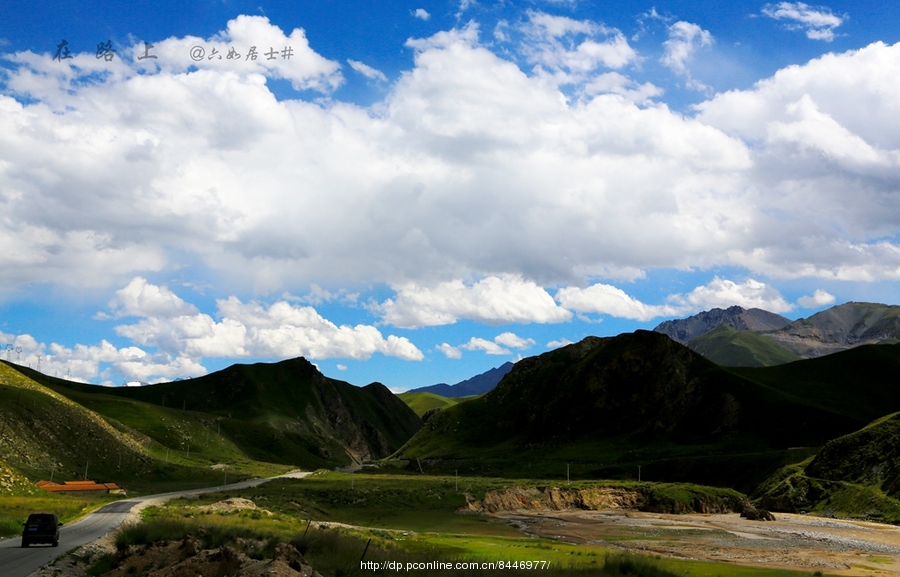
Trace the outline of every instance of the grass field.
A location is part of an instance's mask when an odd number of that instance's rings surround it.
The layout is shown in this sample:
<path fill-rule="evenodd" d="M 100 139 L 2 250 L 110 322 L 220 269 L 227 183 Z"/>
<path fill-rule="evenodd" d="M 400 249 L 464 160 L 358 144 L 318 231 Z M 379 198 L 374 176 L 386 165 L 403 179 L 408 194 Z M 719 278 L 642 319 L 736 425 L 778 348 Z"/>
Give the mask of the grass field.
<path fill-rule="evenodd" d="M 122 497 L 114 495 L 92 495 L 88 496 L 80 495 L 76 496 L 53 494 L 47 493 L 46 496 L 0 496 L 0 537 L 8 537 L 20 535 L 22 531 L 22 527 L 29 514 L 36 512 L 53 512 L 57 514 L 61 522 L 68 523 L 107 503 L 115 501 Z"/>
<path fill-rule="evenodd" d="M 431 393 L 425 392 L 409 392 L 396 395 L 421 417 L 430 410 L 439 409 L 443 410 L 464 401 L 478 398 L 479 395 L 466 397 L 455 398 L 445 397 Z"/>
<path fill-rule="evenodd" d="M 552 540 L 527 537 L 511 526 L 494 517 L 456 512 L 466 503 L 465 492 L 479 499 L 485 492 L 526 484 L 530 481 L 446 476 L 423 476 L 348 474 L 321 472 L 301 480 L 285 480 L 242 491 L 205 495 L 198 500 L 176 500 L 161 508 L 147 508 L 144 519 L 150 523 L 182 525 L 180 531 L 201 531 L 205 535 L 218 532 L 253 532 L 262 540 L 335 539 L 340 535 L 343 560 L 318 558 L 315 552 L 305 553 L 313 566 L 325 576 L 367 574 L 358 571 L 358 561 L 371 538 L 366 560 L 421 560 L 545 561 L 565 575 L 631 575 L 635 577 L 799 577 L 808 573 L 747 567 L 730 564 L 630 556 L 628 562 L 618 565 L 609 561 L 622 553 L 601 545 L 583 546 Z M 211 514 L 196 507 L 236 496 L 252 499 L 260 509 Z M 309 520 L 345 524 L 339 527 L 326 528 L 311 524 Z M 634 558 L 644 565 L 638 571 L 629 564 Z M 679 497 L 677 490 L 664 488 L 675 498 Z M 540 571 L 544 576 L 558 573 Z M 587 482 L 572 484 L 587 487 Z"/>

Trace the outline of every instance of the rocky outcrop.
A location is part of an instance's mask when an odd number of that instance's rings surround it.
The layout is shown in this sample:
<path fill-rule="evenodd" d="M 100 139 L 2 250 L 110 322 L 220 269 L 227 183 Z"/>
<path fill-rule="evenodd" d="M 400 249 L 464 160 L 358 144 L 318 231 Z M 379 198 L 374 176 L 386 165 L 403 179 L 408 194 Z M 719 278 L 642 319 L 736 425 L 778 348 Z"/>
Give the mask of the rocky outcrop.
<path fill-rule="evenodd" d="M 0 462 L 0 496 L 5 495 L 28 495 L 37 493 L 39 490 L 25 477 L 1 461 Z"/>
<path fill-rule="evenodd" d="M 536 487 L 519 487 L 498 491 L 488 491 L 482 500 L 466 494 L 467 505 L 463 510 L 482 513 L 510 512 L 527 510 L 536 511 L 591 510 L 624 509 L 675 514 L 702 513 L 723 513 L 742 512 L 753 508 L 745 497 L 737 493 L 729 493 L 720 495 L 684 492 L 678 498 L 670 497 L 651 486 L 623 487 L 609 486 L 582 488 Z"/>
<path fill-rule="evenodd" d="M 783 328 L 792 322 L 786 317 L 757 308 L 745 309 L 739 306 L 733 306 L 727 309 L 714 308 L 683 319 L 666 321 L 657 326 L 653 331 L 665 334 L 674 340 L 683 344 L 722 325 L 726 325 L 740 331 L 745 330 L 756 332 L 775 330 Z"/>
<path fill-rule="evenodd" d="M 198 541 L 190 536 L 180 541 L 131 547 L 118 553 L 113 562 L 114 568 L 122 574 L 139 574 L 148 577 L 169 577 L 185 575 L 227 575 L 231 577 L 322 577 L 307 562 L 301 553 L 291 545 L 282 543 L 276 546 L 272 559 L 253 559 L 237 548 L 227 546 L 216 549 L 201 549 Z"/>
<path fill-rule="evenodd" d="M 818 357 L 865 344 L 875 344 L 888 340 L 900 338 L 900 307 L 881 304 L 849 302 L 818 313 L 806 319 L 800 319 L 791 323 L 780 330 L 764 335 L 804 358 Z"/>

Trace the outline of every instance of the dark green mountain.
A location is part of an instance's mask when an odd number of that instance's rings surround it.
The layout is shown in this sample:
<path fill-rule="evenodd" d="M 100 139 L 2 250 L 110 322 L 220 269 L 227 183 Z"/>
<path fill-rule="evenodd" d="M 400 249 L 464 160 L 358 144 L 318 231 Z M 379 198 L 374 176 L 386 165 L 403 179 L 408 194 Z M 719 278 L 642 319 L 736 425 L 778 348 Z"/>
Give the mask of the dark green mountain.
<path fill-rule="evenodd" d="M 777 389 L 800 402 L 852 418 L 859 424 L 854 431 L 887 414 L 900 410 L 900 389 L 897 385 L 900 372 L 900 345 L 865 345 L 821 357 L 777 366 L 758 368 L 732 368 L 731 372 L 770 388 Z M 824 436 L 825 441 L 835 437 Z"/>
<path fill-rule="evenodd" d="M 761 383 L 752 378 L 751 369 L 740 375 L 718 366 L 664 335 L 655 332 L 641 331 L 609 338 L 590 337 L 578 343 L 520 361 L 494 390 L 478 399 L 446 409 L 432 418 L 401 452 L 403 458 L 431 459 L 431 467 L 466 467 L 499 473 L 528 474 L 522 466 L 559 470 L 560 463 L 575 461 L 585 476 L 630 476 L 641 465 L 645 479 L 731 485 L 743 489 L 750 488 L 788 459 L 787 447 L 814 446 L 865 425 L 867 410 L 845 412 L 846 407 L 825 407 L 817 403 L 816 394 L 804 398 L 787 393 L 779 383 Z M 900 393 L 892 405 L 900 408 Z"/>
<path fill-rule="evenodd" d="M 389 455 L 410 438 L 422 424 L 412 410 L 378 382 L 361 388 L 323 376 L 312 364 L 301 357 L 272 364 L 237 365 L 199 378 L 142 387 L 106 387 L 74 383 L 48 377 L 24 368 L 20 370 L 63 395 L 101 414 L 142 432 L 164 444 L 163 433 L 149 406 L 164 407 L 193 414 L 205 428 L 214 427 L 250 459 L 309 467 L 328 466 Z"/>
<path fill-rule="evenodd" d="M 895 413 L 877 420 L 861 430 L 828 442 L 805 469 L 808 476 L 836 481 L 838 480 L 867 485 L 875 485 L 888 496 L 896 497 L 900 491 L 900 413 Z"/>
<path fill-rule="evenodd" d="M 799 356 L 765 336 L 746 330 L 737 330 L 728 325 L 723 324 L 712 330 L 690 340 L 686 346 L 717 364 L 730 367 L 760 367 L 778 365 L 800 360 Z"/>
<path fill-rule="evenodd" d="M 760 486 L 755 495 L 762 506 L 772 510 L 789 512 L 812 511 L 840 516 L 872 519 L 894 523 L 900 523 L 900 413 L 895 413 L 877 420 L 860 430 L 830 441 L 811 461 L 782 469 Z"/>

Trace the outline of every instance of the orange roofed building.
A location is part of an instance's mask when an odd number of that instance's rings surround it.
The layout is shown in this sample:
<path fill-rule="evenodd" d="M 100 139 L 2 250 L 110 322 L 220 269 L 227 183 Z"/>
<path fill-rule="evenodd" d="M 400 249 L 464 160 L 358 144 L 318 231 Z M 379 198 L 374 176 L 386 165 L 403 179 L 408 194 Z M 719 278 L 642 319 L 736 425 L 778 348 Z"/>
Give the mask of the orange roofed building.
<path fill-rule="evenodd" d="M 83 492 L 117 494 L 122 494 L 126 491 L 114 483 L 98 483 L 92 480 L 78 481 L 67 481 L 59 483 L 43 480 L 36 483 L 38 487 L 51 492 Z"/>

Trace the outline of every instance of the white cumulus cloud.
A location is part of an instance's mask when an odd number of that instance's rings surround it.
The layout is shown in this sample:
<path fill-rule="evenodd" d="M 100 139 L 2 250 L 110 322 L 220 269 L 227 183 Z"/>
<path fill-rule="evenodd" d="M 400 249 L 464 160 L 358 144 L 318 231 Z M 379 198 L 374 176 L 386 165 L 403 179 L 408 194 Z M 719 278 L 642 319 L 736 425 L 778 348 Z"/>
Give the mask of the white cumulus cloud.
<path fill-rule="evenodd" d="M 536 342 L 532 339 L 524 339 L 511 332 L 505 332 L 494 338 L 494 342 L 507 347 L 519 349 L 526 349 L 532 347 Z"/>
<path fill-rule="evenodd" d="M 802 2 L 780 2 L 776 4 L 767 4 L 762 9 L 762 13 L 772 19 L 789 21 L 789 28 L 805 30 L 808 38 L 815 40 L 822 40 L 830 43 L 834 38 L 834 29 L 841 25 L 845 18 L 834 14 L 828 7 L 812 7 Z"/>
<path fill-rule="evenodd" d="M 660 60 L 661 63 L 677 73 L 690 76 L 687 66 L 688 62 L 693 58 L 698 49 L 711 45 L 714 40 L 712 35 L 709 31 L 702 29 L 699 25 L 684 21 L 678 21 L 669 26 L 668 30 L 669 38 L 663 42 L 664 53 Z"/>
<path fill-rule="evenodd" d="M 814 295 L 800 297 L 797 302 L 802 308 L 815 308 L 827 305 L 831 305 L 836 301 L 835 296 L 822 289 L 818 289 L 812 294 Z"/>
<path fill-rule="evenodd" d="M 427 287 L 411 284 L 395 287 L 396 296 L 372 307 L 373 311 L 379 313 L 385 323 L 404 328 L 452 324 L 461 318 L 469 319 L 489 324 L 524 323 L 552 323 L 568 321 L 572 316 L 570 312 L 558 306 L 544 289 L 535 283 L 512 275 L 487 277 L 469 285 L 460 280 L 441 283 L 434 287 Z"/>
<path fill-rule="evenodd" d="M 742 283 L 738 283 L 717 276 L 705 286 L 697 287 L 685 296 L 676 298 L 697 310 L 715 308 L 726 308 L 736 305 L 746 308 L 758 308 L 777 313 L 788 312 L 794 308 L 792 304 L 788 303 L 774 287 L 753 279 L 749 279 Z"/>
<path fill-rule="evenodd" d="M 559 290 L 555 298 L 564 307 L 582 313 L 593 313 L 644 321 L 661 316 L 668 316 L 680 314 L 683 309 L 677 306 L 665 305 L 648 305 L 632 297 L 620 289 L 611 285 L 598 283 L 585 288 L 573 287 L 566 287 Z"/>
<path fill-rule="evenodd" d="M 511 332 L 504 332 L 497 336 L 493 340 L 489 340 L 478 337 L 471 337 L 469 341 L 458 346 L 454 346 L 444 343 L 435 347 L 435 349 L 443 353 L 447 358 L 456 359 L 462 358 L 462 350 L 473 351 L 479 350 L 491 355 L 508 355 L 513 353 L 508 349 L 518 349 L 522 350 L 530 348 L 536 343 L 533 339 L 524 339 Z"/>
<path fill-rule="evenodd" d="M 900 278 L 900 206 L 894 200 L 900 177 L 897 160 L 900 149 L 900 47 L 878 44 L 783 69 L 749 89 L 719 94 L 684 115 L 659 102 L 659 88 L 633 82 L 623 71 L 639 58 L 614 30 L 599 23 L 532 12 L 503 30 L 514 39 L 501 48 L 481 42 L 476 23 L 407 42 L 414 61 L 371 107 L 335 100 L 332 90 L 341 83 L 340 64 L 315 52 L 300 29 L 284 31 L 259 17 L 237 17 L 215 36 L 155 39 L 160 65 L 121 58 L 108 64 L 80 53 L 71 68 L 29 51 L 8 54 L 0 102 L 0 245 L 1 289 L 7 292 L 38 282 L 114 288 L 153 271 L 196 270 L 215 279 L 219 296 L 281 294 L 314 284 L 331 287 L 385 284 L 399 288 L 380 316 L 398 326 L 442 325 L 463 317 L 486 322 L 558 322 L 570 317 L 540 286 L 580 285 L 613 270 L 642 272 L 654 268 L 741 267 L 754 277 L 814 276 L 854 280 Z M 470 300 L 476 283 L 442 287 L 454 279 L 515 278 L 534 287 L 488 307 Z M 708 32 L 675 21 L 666 55 L 671 66 L 689 69 L 691 55 L 711 39 Z M 266 81 L 281 77 L 330 97 L 275 98 Z M 296 59 L 246 61 L 251 41 L 261 50 L 292 45 Z M 226 56 L 193 64 L 188 53 L 194 44 Z M 216 331 L 240 337 L 240 329 L 215 318 Z M 577 99 L 561 93 L 560 84 L 578 79 Z M 440 302 L 444 293 L 459 294 L 462 305 Z M 244 54 L 240 63 L 226 58 L 230 46 Z"/>
<path fill-rule="evenodd" d="M 418 8 L 413 13 L 414 17 L 425 21 L 429 20 L 431 15 L 426 10 L 422 8 Z"/>
<path fill-rule="evenodd" d="M 367 359 L 375 352 L 408 360 L 422 360 L 423 353 L 406 338 L 390 335 L 385 338 L 376 327 L 365 325 L 336 325 L 324 318 L 312 307 L 294 305 L 285 301 L 278 301 L 267 307 L 258 303 L 245 303 L 236 297 L 217 300 L 219 320 L 199 311 L 175 316 L 170 314 L 155 316 L 151 312 L 135 308 L 135 316 L 144 317 L 136 323 L 115 326 L 116 333 L 140 345 L 156 348 L 168 354 L 193 358 L 212 357 L 266 357 L 285 358 L 303 356 L 313 359 L 340 358 Z"/>
<path fill-rule="evenodd" d="M 579 82 L 589 73 L 600 67 L 619 69 L 637 60 L 637 54 L 620 31 L 589 20 L 578 20 L 531 10 L 527 12 L 528 21 L 520 28 L 525 37 L 520 49 L 529 61 L 556 75 L 561 83 Z"/>
<path fill-rule="evenodd" d="M 459 359 L 462 357 L 462 353 L 458 347 L 455 347 L 447 343 L 443 343 L 436 346 L 435 349 L 441 352 L 448 358 L 455 359 Z"/>
<path fill-rule="evenodd" d="M 135 277 L 128 285 L 116 292 L 116 297 L 108 304 L 115 318 L 130 316 L 168 318 L 198 314 L 198 309 L 193 305 L 186 302 L 171 291 L 165 285 L 161 286 L 153 285 L 142 277 Z"/>

